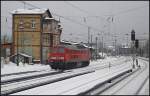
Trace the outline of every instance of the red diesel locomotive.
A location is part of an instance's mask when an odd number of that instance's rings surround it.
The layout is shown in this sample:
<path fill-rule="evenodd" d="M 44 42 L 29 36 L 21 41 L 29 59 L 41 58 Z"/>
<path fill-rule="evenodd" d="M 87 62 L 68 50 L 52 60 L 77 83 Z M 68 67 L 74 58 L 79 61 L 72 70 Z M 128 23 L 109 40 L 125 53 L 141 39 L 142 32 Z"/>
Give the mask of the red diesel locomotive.
<path fill-rule="evenodd" d="M 66 69 L 70 69 L 80 67 L 84 67 L 89 65 L 90 61 L 90 50 L 82 45 L 58 45 L 60 46 L 56 46 L 50 49 L 52 50 L 48 55 L 49 57 L 48 62 L 52 69 L 62 69 L 62 70 Z"/>

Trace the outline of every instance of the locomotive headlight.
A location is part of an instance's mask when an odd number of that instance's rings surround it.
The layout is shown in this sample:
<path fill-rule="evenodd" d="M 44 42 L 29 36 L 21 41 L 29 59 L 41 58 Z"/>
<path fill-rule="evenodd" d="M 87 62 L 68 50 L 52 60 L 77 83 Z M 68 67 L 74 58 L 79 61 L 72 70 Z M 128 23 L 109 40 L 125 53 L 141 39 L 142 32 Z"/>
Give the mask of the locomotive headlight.
<path fill-rule="evenodd" d="M 64 57 L 60 57 L 60 59 L 64 59 Z"/>
<path fill-rule="evenodd" d="M 56 59 L 56 57 L 51 57 L 51 59 Z"/>
<path fill-rule="evenodd" d="M 64 57 L 52 57 L 49 59 L 64 59 Z"/>

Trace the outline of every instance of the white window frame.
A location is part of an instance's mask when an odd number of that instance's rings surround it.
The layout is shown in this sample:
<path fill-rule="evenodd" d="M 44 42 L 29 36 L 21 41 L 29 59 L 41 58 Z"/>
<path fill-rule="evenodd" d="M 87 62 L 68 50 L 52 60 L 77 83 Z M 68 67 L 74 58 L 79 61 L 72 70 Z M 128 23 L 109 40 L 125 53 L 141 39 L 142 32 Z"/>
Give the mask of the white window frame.
<path fill-rule="evenodd" d="M 19 29 L 23 29 L 24 28 L 23 24 L 25 23 L 23 22 L 22 18 L 19 22 Z"/>
<path fill-rule="evenodd" d="M 35 28 L 35 23 L 36 25 L 35 20 L 32 20 L 31 28 L 35 29 L 33 28 Z"/>

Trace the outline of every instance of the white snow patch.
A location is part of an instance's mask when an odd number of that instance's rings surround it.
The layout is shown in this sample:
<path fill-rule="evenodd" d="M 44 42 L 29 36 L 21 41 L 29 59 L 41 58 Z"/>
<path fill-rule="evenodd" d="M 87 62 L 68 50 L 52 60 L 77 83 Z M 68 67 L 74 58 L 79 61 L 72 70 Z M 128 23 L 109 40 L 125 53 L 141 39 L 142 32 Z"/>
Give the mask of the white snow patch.
<path fill-rule="evenodd" d="M 42 14 L 47 10 L 49 9 L 18 9 L 11 12 L 14 14 Z"/>
<path fill-rule="evenodd" d="M 20 62 L 18 67 L 15 63 L 10 62 L 9 64 L 3 64 L 3 67 L 1 69 L 1 75 L 15 73 L 23 72 L 30 71 L 35 71 L 46 70 L 50 70 L 51 69 L 49 65 L 38 64 L 30 65 L 28 64 L 24 64 Z"/>
<path fill-rule="evenodd" d="M 2 63 L 3 67 L 1 67 L 1 75 L 15 73 L 23 72 L 30 71 L 34 71 L 47 70 L 51 70 L 50 66 L 48 65 L 40 64 L 36 64 L 32 65 L 20 63 L 20 64 L 18 67 L 17 64 L 11 62 L 8 64 L 3 64 Z M 116 62 L 116 61 L 125 59 L 125 57 L 121 56 L 123 57 L 117 57 L 119 58 L 114 57 L 110 57 L 112 56 L 108 57 L 104 59 L 99 59 L 95 61 L 90 61 L 90 63 L 89 67 L 97 65 L 100 66 L 108 64 L 108 63 L 113 61 Z"/>
<path fill-rule="evenodd" d="M 35 94 L 44 95 L 65 95 L 63 94 L 68 95 L 66 94 L 72 95 L 76 95 L 76 94 L 84 91 L 92 87 L 98 83 L 102 82 L 106 80 L 114 75 L 115 75 L 125 70 L 130 69 L 130 67 L 131 67 L 129 63 L 122 65 L 113 67 L 109 69 L 110 68 L 106 68 L 101 70 L 96 71 L 92 73 L 87 74 L 80 76 L 75 77 L 61 81 L 46 85 L 45 85 L 38 87 L 23 91 L 16 93 L 12 94 L 15 95 L 31 95 Z M 82 86 L 82 85 L 86 85 L 87 86 Z M 117 71 L 117 73 L 113 73 L 115 72 Z M 78 89 L 79 86 L 79 91 Z"/>

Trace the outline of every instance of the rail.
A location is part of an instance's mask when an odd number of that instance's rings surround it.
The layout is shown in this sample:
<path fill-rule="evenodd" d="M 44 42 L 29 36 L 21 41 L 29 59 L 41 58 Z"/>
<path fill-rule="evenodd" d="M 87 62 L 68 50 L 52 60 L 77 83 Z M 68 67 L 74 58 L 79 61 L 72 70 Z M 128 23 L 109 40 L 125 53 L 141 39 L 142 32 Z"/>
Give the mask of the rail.
<path fill-rule="evenodd" d="M 77 95 L 85 95 L 89 94 L 101 86 L 102 86 L 107 83 L 109 83 L 113 80 L 123 75 L 132 71 L 132 69 L 130 69 L 128 70 L 123 72 L 113 77 L 111 77 L 111 78 L 104 81 L 91 88 L 90 89 L 80 93 Z"/>

